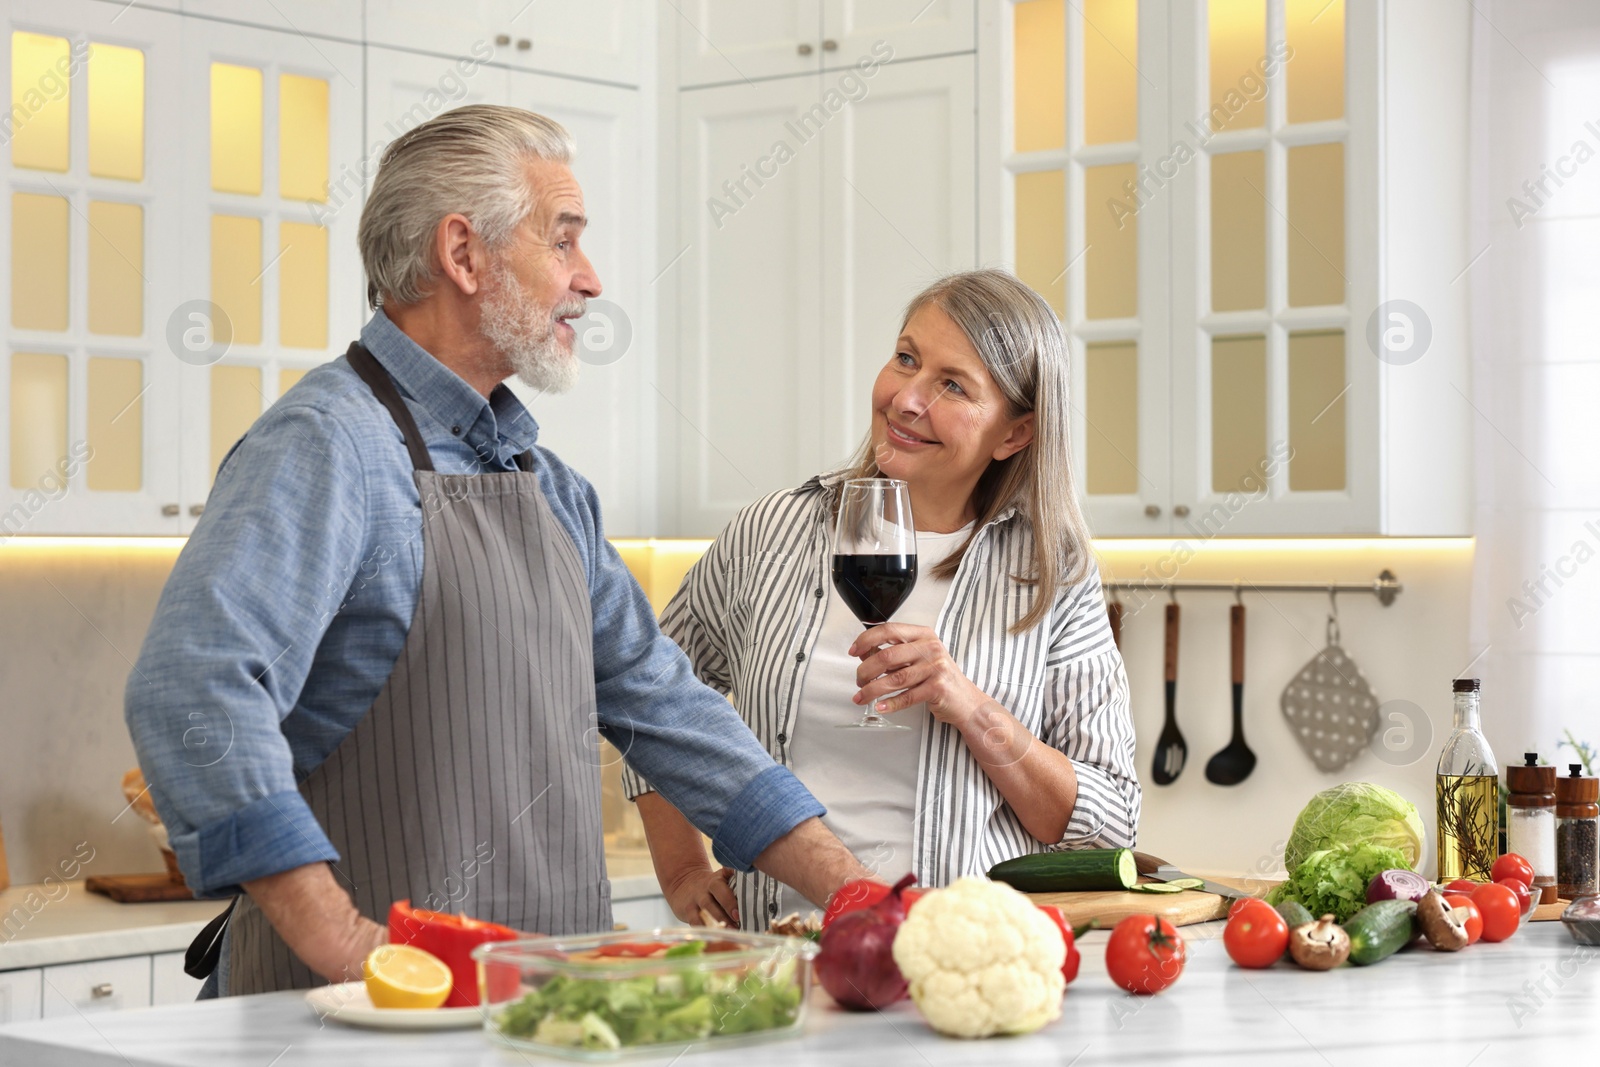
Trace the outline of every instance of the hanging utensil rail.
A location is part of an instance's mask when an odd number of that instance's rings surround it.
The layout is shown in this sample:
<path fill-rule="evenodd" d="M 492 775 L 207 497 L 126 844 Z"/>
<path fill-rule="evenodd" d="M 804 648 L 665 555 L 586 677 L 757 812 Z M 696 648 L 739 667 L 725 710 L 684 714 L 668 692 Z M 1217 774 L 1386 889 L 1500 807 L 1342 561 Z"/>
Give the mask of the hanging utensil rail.
<path fill-rule="evenodd" d="M 1109 591 L 1137 590 L 1188 591 L 1225 591 L 1239 594 L 1245 591 L 1263 592 L 1366 593 L 1375 595 L 1383 606 L 1390 606 L 1404 587 L 1392 572 L 1385 568 L 1372 583 L 1340 582 L 1326 583 L 1201 580 L 1115 579 L 1103 581 L 1103 587 Z"/>

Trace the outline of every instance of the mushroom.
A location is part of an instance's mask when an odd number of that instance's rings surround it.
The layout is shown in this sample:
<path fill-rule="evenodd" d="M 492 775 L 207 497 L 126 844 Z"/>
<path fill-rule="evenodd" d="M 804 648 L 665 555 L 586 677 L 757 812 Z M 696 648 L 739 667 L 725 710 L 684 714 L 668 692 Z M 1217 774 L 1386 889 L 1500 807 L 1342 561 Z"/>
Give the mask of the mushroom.
<path fill-rule="evenodd" d="M 1344 929 L 1337 924 L 1333 915 L 1329 914 L 1316 921 L 1298 926 L 1290 933 L 1289 952 L 1294 961 L 1302 967 L 1311 970 L 1330 970 L 1346 961 L 1350 948 L 1349 938 Z"/>
<path fill-rule="evenodd" d="M 1469 935 L 1464 925 L 1465 909 L 1451 909 L 1438 890 L 1430 890 L 1417 904 L 1416 916 L 1425 937 L 1433 948 L 1440 951 L 1453 952 L 1466 947 L 1469 942 Z"/>

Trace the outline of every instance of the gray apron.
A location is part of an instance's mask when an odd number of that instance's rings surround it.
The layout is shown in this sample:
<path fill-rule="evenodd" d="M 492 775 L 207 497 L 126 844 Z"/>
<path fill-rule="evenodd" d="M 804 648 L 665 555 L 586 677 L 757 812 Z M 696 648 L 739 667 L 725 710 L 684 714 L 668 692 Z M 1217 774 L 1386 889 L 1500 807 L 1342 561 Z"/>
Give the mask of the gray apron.
<path fill-rule="evenodd" d="M 592 617 L 585 572 L 571 537 L 551 511 L 528 453 L 517 458 L 518 472 L 446 476 L 435 471 L 415 422 L 388 374 L 359 343 L 349 350 L 348 361 L 395 418 L 410 453 L 421 501 L 424 565 L 416 611 L 402 652 L 371 710 L 299 788 L 341 857 L 333 871 L 363 915 L 385 925 L 392 901 L 408 897 L 413 904 L 554 935 L 611 929 L 610 889 L 604 863 L 592 648 Z M 246 994 L 325 984 L 287 946 L 246 893 L 229 919 L 227 994 Z"/>

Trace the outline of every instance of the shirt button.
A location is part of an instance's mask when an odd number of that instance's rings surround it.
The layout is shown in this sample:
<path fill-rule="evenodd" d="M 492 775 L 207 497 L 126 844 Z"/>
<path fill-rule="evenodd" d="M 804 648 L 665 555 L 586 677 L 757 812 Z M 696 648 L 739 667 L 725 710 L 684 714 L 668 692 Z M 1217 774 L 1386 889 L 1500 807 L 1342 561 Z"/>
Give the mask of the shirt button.
<path fill-rule="evenodd" d="M 778 906 L 776 902 L 768 904 L 768 910 L 769 916 L 776 917 L 778 913 Z"/>
<path fill-rule="evenodd" d="M 779 744 L 786 744 L 787 740 L 787 736 L 786 732 L 779 732 L 776 738 Z"/>
<path fill-rule="evenodd" d="M 798 663 L 802 663 L 806 658 L 806 654 L 803 652 L 797 652 L 795 656 L 795 661 Z"/>
<path fill-rule="evenodd" d="M 462 433 L 462 428 L 458 425 L 452 425 L 451 430 L 452 434 L 458 436 Z"/>
<path fill-rule="evenodd" d="M 819 586 L 814 592 L 814 597 L 821 599 L 824 595 L 824 590 Z"/>

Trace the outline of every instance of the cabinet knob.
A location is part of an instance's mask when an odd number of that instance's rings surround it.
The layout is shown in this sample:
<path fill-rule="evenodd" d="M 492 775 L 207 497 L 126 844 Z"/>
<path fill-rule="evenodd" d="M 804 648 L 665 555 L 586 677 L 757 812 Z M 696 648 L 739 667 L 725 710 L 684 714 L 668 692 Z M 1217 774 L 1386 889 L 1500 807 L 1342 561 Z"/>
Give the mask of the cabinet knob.
<path fill-rule="evenodd" d="M 1179 504 L 1174 507 L 1173 512 L 1174 516 L 1178 518 L 1186 518 L 1190 513 L 1190 509 L 1187 505 Z"/>
<path fill-rule="evenodd" d="M 112 997 L 114 992 L 112 983 L 105 982 L 93 986 L 90 990 L 91 997 L 95 999 L 102 999 Z"/>
<path fill-rule="evenodd" d="M 204 513 L 205 508 L 205 504 L 195 504 L 190 506 L 189 511 L 190 516 L 198 518 Z"/>
<path fill-rule="evenodd" d="M 498 46 L 505 46 L 511 44 L 511 37 L 507 34 L 497 34 L 494 39 L 494 43 Z"/>
<path fill-rule="evenodd" d="M 824 51 L 833 52 L 838 50 L 838 42 L 833 39 L 825 39 L 822 44 Z"/>
<path fill-rule="evenodd" d="M 1161 514 L 1161 510 L 1160 506 L 1153 504 L 1148 504 L 1144 509 L 1144 514 L 1149 518 L 1158 518 Z"/>
<path fill-rule="evenodd" d="M 181 507 L 176 503 L 163 505 L 161 509 L 161 515 L 164 517 L 178 517 L 181 513 Z"/>
<path fill-rule="evenodd" d="M 813 46 L 807 42 L 802 42 L 797 47 L 798 54 L 802 56 L 807 56 L 813 53 Z"/>
<path fill-rule="evenodd" d="M 517 50 L 524 51 L 531 49 L 531 40 L 526 38 L 517 39 L 516 46 Z"/>

